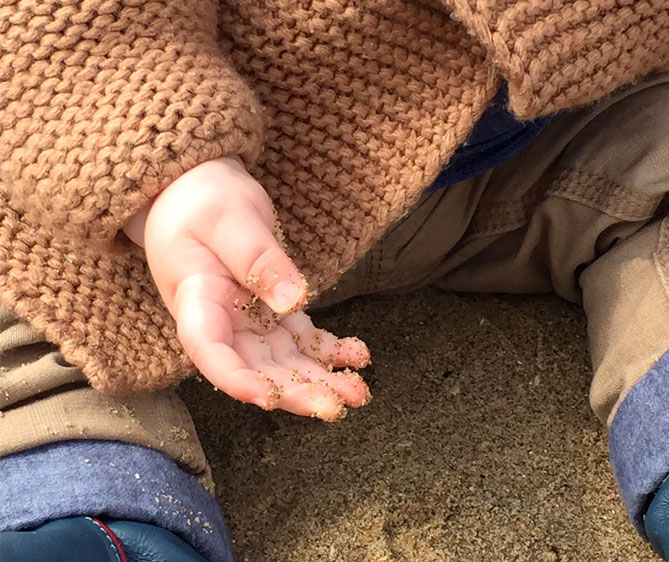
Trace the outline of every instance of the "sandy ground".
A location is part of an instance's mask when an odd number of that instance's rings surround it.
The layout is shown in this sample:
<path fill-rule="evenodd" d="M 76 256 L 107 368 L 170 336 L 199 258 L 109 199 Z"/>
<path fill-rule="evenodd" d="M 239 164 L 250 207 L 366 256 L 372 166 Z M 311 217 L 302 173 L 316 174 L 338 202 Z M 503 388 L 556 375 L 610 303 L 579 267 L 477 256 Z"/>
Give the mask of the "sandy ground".
<path fill-rule="evenodd" d="M 342 335 L 360 335 L 372 348 L 374 365 L 364 372 L 375 398 L 370 405 L 334 425 L 256 410 L 233 402 L 204 383 L 190 382 L 184 390 L 212 465 L 219 498 L 230 524 L 240 562 L 378 562 L 605 561 L 636 562 L 657 560 L 628 524 L 609 469 L 605 433 L 589 410 L 587 395 L 590 377 L 583 317 L 578 309 L 551 297 L 456 296 L 427 289 L 402 297 L 374 297 L 355 300 L 317 315 L 319 324 Z"/>

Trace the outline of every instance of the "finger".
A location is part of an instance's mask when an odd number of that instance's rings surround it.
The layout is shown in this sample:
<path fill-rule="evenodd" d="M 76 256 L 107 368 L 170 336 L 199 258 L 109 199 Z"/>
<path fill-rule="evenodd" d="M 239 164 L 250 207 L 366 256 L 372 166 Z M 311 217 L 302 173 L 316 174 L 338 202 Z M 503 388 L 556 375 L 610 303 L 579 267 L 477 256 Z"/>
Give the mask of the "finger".
<path fill-rule="evenodd" d="M 326 365 L 337 367 L 349 366 L 358 369 L 363 368 L 370 364 L 371 360 L 369 349 L 363 341 L 355 337 L 338 338 L 329 332 L 315 327 L 307 314 L 301 311 L 285 316 L 279 324 L 292 334 L 298 348 L 302 353 Z"/>
<path fill-rule="evenodd" d="M 279 327 L 266 335 L 265 339 L 269 345 L 272 357 L 275 363 L 296 373 L 308 381 L 315 383 L 322 383 L 327 385 L 343 398 L 347 406 L 359 407 L 368 403 L 371 399 L 371 394 L 367 386 L 359 374 L 348 369 L 334 372 L 325 368 L 314 360 L 305 356 L 298 350 L 291 334 L 284 328 Z"/>
<path fill-rule="evenodd" d="M 342 419 L 345 414 L 345 405 L 341 397 L 325 384 L 308 382 L 293 370 L 285 368 L 275 363 L 272 356 L 270 347 L 265 337 L 245 332 L 235 333 L 235 348 L 247 362 L 251 368 L 263 373 L 272 380 L 277 390 L 277 407 L 297 415 L 303 416 L 316 417 L 326 421 L 336 421 Z"/>
<path fill-rule="evenodd" d="M 225 212 L 210 221 L 204 221 L 200 229 L 196 225 L 195 236 L 214 252 L 239 283 L 258 296 L 276 312 L 282 314 L 298 309 L 305 304 L 307 296 L 307 285 L 297 268 L 274 237 L 270 226 L 267 225 L 252 203 L 245 201 L 237 202 L 234 212 Z M 205 222 L 214 227 L 206 228 Z"/>
<path fill-rule="evenodd" d="M 187 279 L 200 279 L 199 289 L 208 299 L 215 300 L 223 306 L 231 319 L 233 330 L 251 330 L 257 333 L 264 333 L 273 328 L 279 320 L 279 316 L 257 297 L 234 281 L 229 271 L 212 251 L 193 239 L 190 244 L 186 243 L 183 247 L 175 248 L 173 252 L 167 252 L 160 261 L 153 259 L 153 271 L 156 284 L 170 312 L 175 315 L 174 302 L 177 288 Z M 210 282 L 204 286 L 204 279 L 217 280 L 215 285 Z M 166 276 L 160 276 L 160 272 L 171 272 Z M 208 272 L 205 277 L 201 272 Z"/>
<path fill-rule="evenodd" d="M 277 387 L 278 391 L 277 408 L 281 409 L 299 416 L 314 417 L 329 422 L 339 421 L 345 417 L 346 412 L 344 400 L 331 388 L 325 384 L 308 382 L 299 379 L 294 371 L 276 366 L 266 366 L 264 369 Z"/>
<path fill-rule="evenodd" d="M 276 402 L 276 389 L 272 381 L 262 374 L 247 367 L 247 363 L 231 347 L 233 340 L 233 329 L 231 319 L 218 297 L 234 290 L 232 281 L 223 277 L 201 276 L 194 276 L 185 280 L 178 286 L 174 302 L 178 336 L 186 352 L 203 376 L 218 388 L 232 397 L 241 401 L 255 404 L 266 409 L 272 409 Z"/>

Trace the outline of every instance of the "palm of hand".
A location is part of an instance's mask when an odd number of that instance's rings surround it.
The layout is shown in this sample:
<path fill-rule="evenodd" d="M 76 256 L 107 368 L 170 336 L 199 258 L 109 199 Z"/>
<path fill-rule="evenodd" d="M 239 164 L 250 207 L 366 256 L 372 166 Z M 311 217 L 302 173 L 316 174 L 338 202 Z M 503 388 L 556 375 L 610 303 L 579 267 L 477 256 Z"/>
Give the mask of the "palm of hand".
<path fill-rule="evenodd" d="M 345 412 L 345 406 L 358 407 L 367 403 L 371 398 L 368 388 L 359 375 L 348 367 L 359 368 L 365 367 L 369 361 L 369 353 L 364 343 L 356 338 L 338 338 L 326 331 L 317 329 L 305 313 L 299 311 L 278 319 L 263 303 L 252 300 L 238 305 L 244 318 L 238 323 L 240 330 L 235 330 L 232 347 L 254 372 L 253 376 L 269 378 L 272 385 L 269 407 L 277 407 L 299 415 L 309 415 L 329 421 L 341 419 Z M 333 370 L 337 367 L 347 367 L 343 370 Z"/>
<path fill-rule="evenodd" d="M 371 398 L 368 387 L 354 369 L 364 368 L 370 361 L 368 348 L 359 338 L 339 338 L 314 326 L 309 316 L 302 311 L 281 315 L 275 313 L 260 299 L 225 276 L 200 276 L 185 281 L 179 289 L 190 295 L 189 302 L 179 302 L 182 312 L 178 322 L 181 339 L 196 365 L 214 385 L 236 399 L 255 404 L 265 409 L 282 409 L 298 415 L 317 417 L 326 421 L 335 421 L 345 416 L 345 406 L 358 407 L 366 404 Z M 222 298 L 207 299 L 207 295 L 226 296 Z"/>
<path fill-rule="evenodd" d="M 359 369 L 369 364 L 369 350 L 358 338 L 339 338 L 315 327 L 306 313 L 294 311 L 304 304 L 308 287 L 272 234 L 274 218 L 271 203 L 263 190 L 236 160 L 221 159 L 203 164 L 180 178 L 165 190 L 149 208 L 126 226 L 126 233 L 146 248 L 147 257 L 157 288 L 176 322 L 179 338 L 186 352 L 203 375 L 218 388 L 235 398 L 268 409 L 279 408 L 298 415 L 312 416 L 328 421 L 342 419 L 346 406 L 358 407 L 367 403 L 372 396 L 359 374 L 347 368 Z"/>

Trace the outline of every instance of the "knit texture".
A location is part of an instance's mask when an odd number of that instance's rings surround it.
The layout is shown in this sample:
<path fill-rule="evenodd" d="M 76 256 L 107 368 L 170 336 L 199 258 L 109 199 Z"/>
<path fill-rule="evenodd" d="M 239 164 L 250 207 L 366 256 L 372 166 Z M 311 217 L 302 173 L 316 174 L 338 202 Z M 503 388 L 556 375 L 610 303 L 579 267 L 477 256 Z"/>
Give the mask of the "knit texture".
<path fill-rule="evenodd" d="M 442 0 L 487 49 L 492 59 L 508 81 L 511 107 L 519 118 L 530 118 L 598 100 L 623 85 L 633 82 L 653 70 L 669 65 L 669 4 L 663 0 Z"/>
<path fill-rule="evenodd" d="M 215 45 L 216 1 L 161 0 L 146 2 L 103 0 L 84 2 L 76 0 L 54 1 L 4 0 L 0 9 L 0 81 L 4 86 L 0 94 L 0 180 L 15 208 L 24 211 L 33 224 L 48 224 L 58 231 L 96 239 L 111 239 L 127 219 L 170 181 L 204 160 L 232 153 L 253 160 L 260 148 L 261 122 L 251 93 L 224 60 Z"/>
<path fill-rule="evenodd" d="M 264 104 L 267 121 L 264 150 L 252 172 L 274 200 L 290 252 L 316 293 L 330 286 L 377 241 L 387 227 L 408 211 L 469 133 L 499 86 L 494 68 L 486 60 L 486 51 L 443 8 L 427 6 L 417 0 L 318 0 L 308 3 L 309 10 L 298 0 L 272 2 L 227 0 L 219 23 L 221 46 Z"/>
<path fill-rule="evenodd" d="M 162 303 L 152 281 L 142 253 L 128 242 L 125 246 L 98 248 L 82 241 L 58 239 L 43 229 L 34 227 L 19 213 L 11 208 L 8 200 L 0 190 L 0 282 L 3 304 L 27 319 L 50 341 L 57 343 L 67 361 L 83 368 L 92 385 L 99 390 L 117 394 L 169 385 L 194 372 L 177 339 L 175 325 Z"/>
<path fill-rule="evenodd" d="M 0 281 L 3 301 L 60 346 L 67 360 L 84 368 L 94 387 L 115 393 L 167 385 L 193 372 L 177 341 L 174 325 L 159 299 L 141 254 L 115 238 L 122 224 L 170 182 L 205 160 L 237 153 L 250 165 L 261 149 L 262 122 L 256 98 L 224 58 L 216 44 L 217 1 L 153 0 L 149 2 L 120 0 L 7 0 L 0 2 Z"/>
<path fill-rule="evenodd" d="M 316 292 L 327 288 L 377 241 L 393 222 L 406 213 L 468 135 L 505 76 L 509 83 L 510 103 L 519 116 L 531 117 L 594 100 L 668 62 L 669 8 L 665 2 L 566 1 L 364 0 L 225 0 L 218 11 L 214 0 L 0 0 L 0 299 L 60 346 L 66 359 L 82 367 L 96 388 L 116 393 L 164 387 L 193 371 L 177 340 L 174 324 L 158 298 L 141 253 L 116 236 L 124 221 L 185 170 L 214 157 L 239 153 L 273 199 L 290 252 Z M 265 145 L 259 152 L 264 127 Z"/>

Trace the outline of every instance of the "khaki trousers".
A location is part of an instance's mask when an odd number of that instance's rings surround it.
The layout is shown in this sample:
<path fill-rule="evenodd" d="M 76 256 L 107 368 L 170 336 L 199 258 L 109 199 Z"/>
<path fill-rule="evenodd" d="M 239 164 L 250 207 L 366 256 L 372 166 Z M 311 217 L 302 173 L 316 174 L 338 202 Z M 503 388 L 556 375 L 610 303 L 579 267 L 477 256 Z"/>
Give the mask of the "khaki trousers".
<path fill-rule="evenodd" d="M 391 228 L 384 238 L 315 305 L 325 306 L 362 294 L 404 291 L 430 284 L 447 290 L 525 293 L 556 292 L 570 301 L 582 303 L 587 315 L 594 376 L 591 393 L 591 405 L 601 421 L 611 423 L 620 401 L 669 347 L 669 226 L 665 198 L 669 188 L 669 74 L 652 77 L 591 107 L 558 115 L 529 146 L 493 170 L 443 190 L 426 194 L 411 212 Z M 211 483 L 204 456 L 186 408 L 172 391 L 119 399 L 100 395 L 87 386 L 81 371 L 64 363 L 59 353 L 23 322 L 4 310 L 0 316 L 0 410 L 0 456 L 53 441 L 69 439 L 109 439 L 140 444 L 165 452 L 206 483 Z"/>
<path fill-rule="evenodd" d="M 53 442 L 77 439 L 95 439 L 127 442 L 156 449 L 170 456 L 182 467 L 195 476 L 206 489 L 213 491 L 213 480 L 191 418 L 185 405 L 173 390 L 123 397 L 111 397 L 95 391 L 89 386 L 81 370 L 66 363 L 56 347 L 45 342 L 43 336 L 8 310 L 0 307 L 0 457 Z"/>

